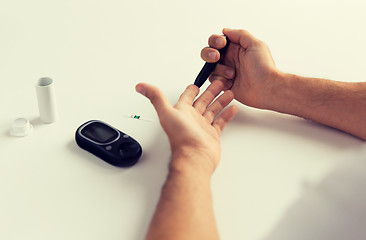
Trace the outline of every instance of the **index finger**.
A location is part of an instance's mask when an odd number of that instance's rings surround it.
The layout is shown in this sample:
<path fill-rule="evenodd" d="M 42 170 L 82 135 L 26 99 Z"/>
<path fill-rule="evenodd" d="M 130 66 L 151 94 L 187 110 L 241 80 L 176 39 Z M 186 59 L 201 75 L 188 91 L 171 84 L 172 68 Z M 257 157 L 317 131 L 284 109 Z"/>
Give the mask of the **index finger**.
<path fill-rule="evenodd" d="M 179 103 L 183 103 L 187 104 L 192 105 L 194 100 L 197 96 L 199 93 L 199 89 L 196 85 L 192 84 L 190 84 L 181 95 L 178 100 L 177 104 Z"/>
<path fill-rule="evenodd" d="M 209 86 L 194 103 L 193 105 L 197 110 L 199 112 L 202 114 L 204 113 L 206 109 L 211 103 L 221 92 L 224 88 L 225 84 L 221 81 L 213 81 Z"/>
<path fill-rule="evenodd" d="M 208 41 L 210 47 L 217 49 L 221 49 L 224 48 L 227 42 L 226 38 L 222 35 L 212 34 L 214 35 L 211 35 Z"/>

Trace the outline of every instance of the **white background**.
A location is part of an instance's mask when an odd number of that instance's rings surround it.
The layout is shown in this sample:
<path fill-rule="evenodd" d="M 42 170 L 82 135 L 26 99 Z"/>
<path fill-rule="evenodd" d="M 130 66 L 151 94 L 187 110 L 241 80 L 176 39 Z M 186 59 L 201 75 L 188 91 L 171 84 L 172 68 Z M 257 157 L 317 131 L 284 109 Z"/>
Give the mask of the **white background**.
<path fill-rule="evenodd" d="M 223 27 L 244 28 L 267 43 L 280 70 L 301 75 L 326 78 L 343 81 L 365 81 L 365 42 L 366 2 L 359 0 L 336 1 L 326 0 L 236 1 L 232 0 L 220 1 L 182 1 L 64 0 L 60 1 L 40 0 L 0 0 L 0 78 L 1 84 L 0 111 L 0 239 L 14 240 L 23 239 L 110 239 L 143 239 L 166 176 L 170 153 L 169 144 L 150 102 L 135 92 L 134 87 L 139 81 L 148 82 L 161 88 L 173 104 L 188 84 L 192 83 L 204 63 L 200 58 L 200 50 L 206 46 L 208 37 L 213 33 L 220 34 Z M 234 102 L 241 110 L 222 135 L 222 160 L 213 178 L 212 185 L 216 217 L 222 239 L 262 239 L 273 229 L 291 204 L 302 195 L 302 182 L 320 180 L 339 160 L 339 156 L 349 152 L 356 152 L 364 146 L 363 141 L 336 130 L 294 117 L 249 108 Z M 101 119 L 139 140 L 144 152 L 139 163 L 131 168 L 123 169 L 113 167 L 79 148 L 74 141 L 74 132 L 79 125 L 91 119 Z M 55 123 L 47 125 L 40 122 L 34 85 L 39 78 L 45 76 L 54 78 L 60 119 Z M 19 117 L 30 118 L 35 131 L 25 138 L 15 138 L 8 135 L 11 121 Z M 153 123 L 124 118 L 125 114 L 136 114 L 153 119 Z"/>

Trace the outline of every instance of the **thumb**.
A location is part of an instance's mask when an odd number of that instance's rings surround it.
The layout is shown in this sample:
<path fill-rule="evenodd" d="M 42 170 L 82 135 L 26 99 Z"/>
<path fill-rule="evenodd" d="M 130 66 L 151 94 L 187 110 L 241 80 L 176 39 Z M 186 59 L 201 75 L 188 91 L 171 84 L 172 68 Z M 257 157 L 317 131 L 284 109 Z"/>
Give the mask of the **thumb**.
<path fill-rule="evenodd" d="M 224 34 L 229 38 L 231 42 L 238 44 L 239 44 L 246 49 L 260 42 L 260 41 L 247 31 L 245 30 L 239 29 L 234 29 L 224 28 L 223 30 L 223 34 Z"/>
<path fill-rule="evenodd" d="M 149 99 L 153 105 L 158 115 L 160 115 L 164 109 L 171 107 L 171 105 L 169 101 L 166 97 L 161 91 L 161 90 L 156 87 L 149 84 L 144 83 L 140 83 L 135 86 L 136 91 L 143 95 Z"/>

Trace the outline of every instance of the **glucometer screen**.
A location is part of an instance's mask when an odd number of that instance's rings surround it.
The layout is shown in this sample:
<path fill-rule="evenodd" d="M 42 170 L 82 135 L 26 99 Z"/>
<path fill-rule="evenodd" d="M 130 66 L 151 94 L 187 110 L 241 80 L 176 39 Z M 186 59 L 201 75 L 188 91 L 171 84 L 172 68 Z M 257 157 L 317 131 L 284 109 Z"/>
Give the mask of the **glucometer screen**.
<path fill-rule="evenodd" d="M 81 134 L 90 139 L 93 141 L 100 143 L 105 143 L 110 142 L 114 140 L 118 137 L 118 132 L 112 128 L 104 124 L 97 122 L 93 122 L 82 129 Z"/>

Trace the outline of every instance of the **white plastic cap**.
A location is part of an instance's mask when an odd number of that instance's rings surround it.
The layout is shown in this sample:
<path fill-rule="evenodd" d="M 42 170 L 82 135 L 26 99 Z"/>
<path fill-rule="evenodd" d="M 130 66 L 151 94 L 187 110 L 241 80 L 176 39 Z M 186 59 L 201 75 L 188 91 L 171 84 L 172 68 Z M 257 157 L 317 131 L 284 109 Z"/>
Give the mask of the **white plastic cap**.
<path fill-rule="evenodd" d="M 10 132 L 10 133 L 12 136 L 21 137 L 25 136 L 32 132 L 33 128 L 28 119 L 23 118 L 19 118 L 15 120 L 14 120 L 11 127 Z"/>

